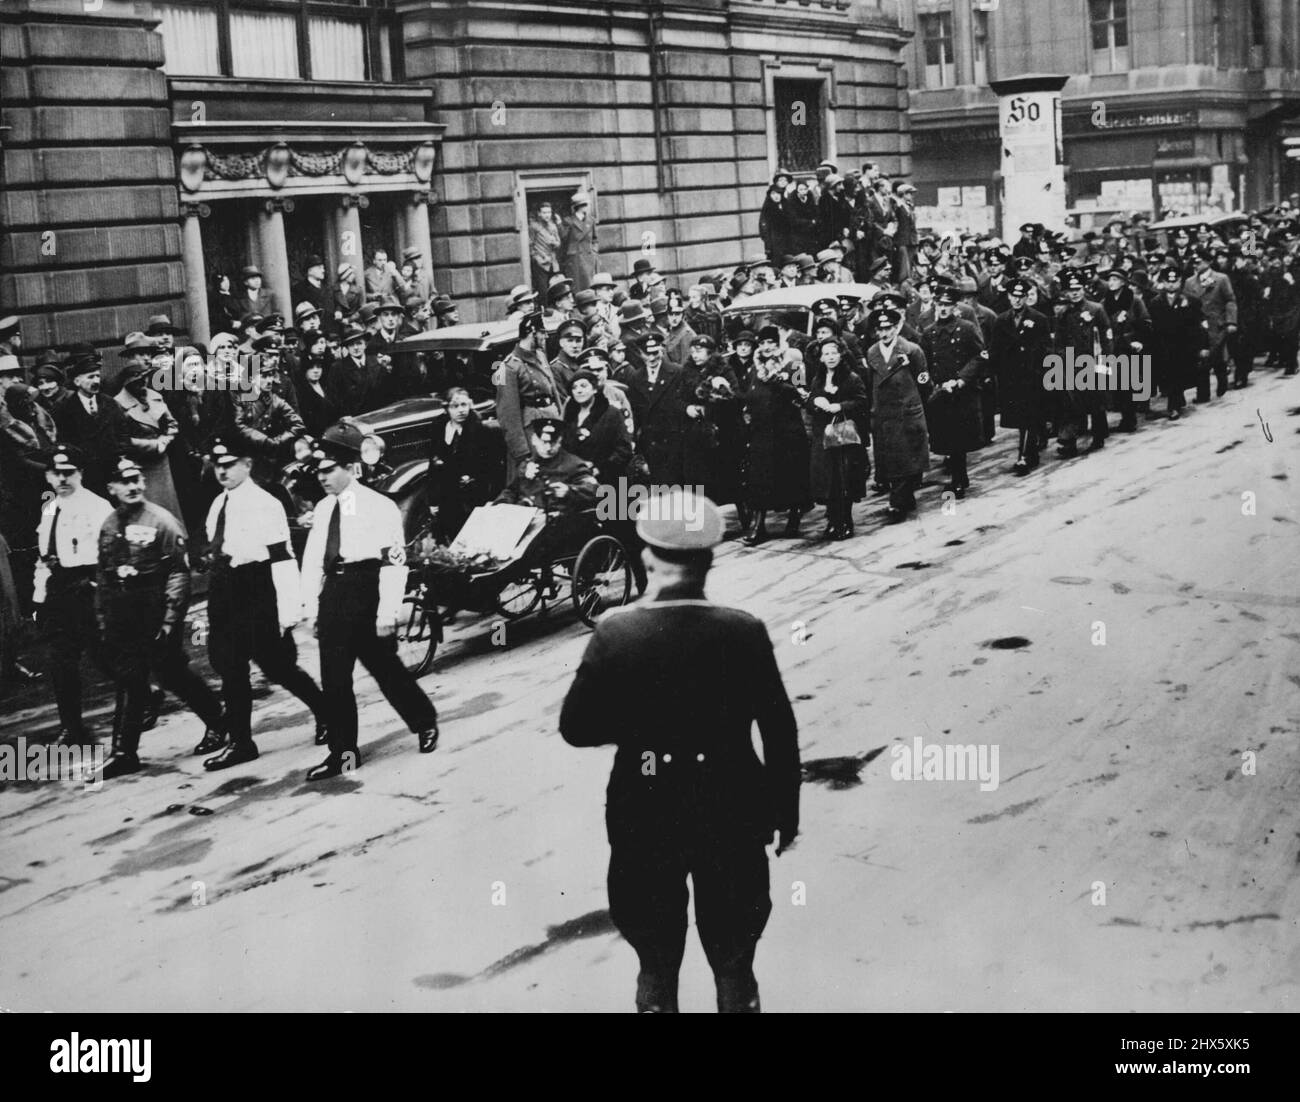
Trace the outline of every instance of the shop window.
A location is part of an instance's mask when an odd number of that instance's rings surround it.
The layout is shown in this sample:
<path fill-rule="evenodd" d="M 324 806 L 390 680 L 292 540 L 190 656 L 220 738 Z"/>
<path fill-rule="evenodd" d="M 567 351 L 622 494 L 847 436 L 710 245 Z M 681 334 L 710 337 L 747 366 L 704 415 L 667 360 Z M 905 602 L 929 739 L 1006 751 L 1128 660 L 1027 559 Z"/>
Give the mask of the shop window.
<path fill-rule="evenodd" d="M 393 79 L 386 42 L 391 25 L 390 0 L 231 0 L 214 5 L 206 0 L 171 0 L 153 6 L 160 16 L 165 56 L 164 69 L 169 75 L 355 81 Z"/>
<path fill-rule="evenodd" d="M 775 78 L 773 82 L 773 101 L 775 105 L 777 160 L 779 165 L 795 172 L 812 171 L 826 157 L 825 140 L 825 83 L 820 80 Z"/>
<path fill-rule="evenodd" d="M 1091 71 L 1096 74 L 1102 74 L 1128 71 L 1130 62 L 1127 20 L 1127 0 L 1089 0 L 1091 55 Z"/>
<path fill-rule="evenodd" d="M 925 66 L 924 87 L 929 88 L 951 87 L 956 83 L 953 58 L 952 17 L 950 11 L 919 16 L 918 22 Z"/>

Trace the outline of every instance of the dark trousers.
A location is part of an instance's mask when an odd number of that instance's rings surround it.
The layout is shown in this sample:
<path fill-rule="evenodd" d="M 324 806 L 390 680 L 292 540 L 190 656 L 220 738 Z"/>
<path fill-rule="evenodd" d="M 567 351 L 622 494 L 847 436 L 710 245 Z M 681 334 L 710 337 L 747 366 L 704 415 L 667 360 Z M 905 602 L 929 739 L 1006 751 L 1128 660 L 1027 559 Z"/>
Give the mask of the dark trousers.
<path fill-rule="evenodd" d="M 376 681 L 381 691 L 411 731 L 418 732 L 436 725 L 436 708 L 398 658 L 395 636 L 379 637 L 376 633 L 376 616 L 378 605 L 378 569 L 326 575 L 319 601 L 318 632 L 322 686 L 329 725 L 329 745 L 332 758 L 357 751 L 358 722 L 353 681 L 355 665 L 358 659 Z"/>
<path fill-rule="evenodd" d="M 611 919 L 638 954 L 641 966 L 637 994 L 637 1009 L 677 1011 L 678 975 L 685 949 L 688 896 L 686 882 L 688 875 L 693 885 L 697 929 L 717 985 L 719 1011 L 741 1012 L 757 1008 L 758 990 L 752 969 L 755 949 L 771 911 L 767 859 L 761 840 L 729 840 L 715 836 L 683 842 L 654 837 L 638 837 L 635 841 L 612 840 L 608 884 Z"/>
<path fill-rule="evenodd" d="M 1196 373 L 1196 397 L 1198 401 L 1208 401 L 1210 397 L 1210 375 L 1212 370 L 1219 390 L 1227 390 L 1226 333 L 1218 336 L 1211 341 L 1208 357 L 1198 358 L 1194 369 Z"/>
<path fill-rule="evenodd" d="M 996 433 L 996 413 L 998 401 L 997 394 L 997 380 L 992 376 L 980 382 L 981 421 L 983 436 L 986 441 L 994 440 Z"/>
<path fill-rule="evenodd" d="M 190 666 L 184 648 L 185 623 L 182 617 L 164 642 L 156 638 L 163 621 L 165 598 L 162 588 L 151 586 L 111 592 L 104 595 L 105 611 L 104 645 L 110 659 L 119 694 L 119 707 L 113 723 L 117 744 L 124 753 L 137 752 L 145 708 L 150 696 L 150 672 L 162 687 L 177 697 L 210 728 L 221 723 L 221 703 L 216 694 Z"/>
<path fill-rule="evenodd" d="M 89 653 L 97 666 L 111 679 L 112 675 L 101 641 L 95 615 L 93 577 L 87 572 L 69 572 L 55 567 L 47 583 L 46 598 L 40 612 L 40 626 L 47 642 L 48 672 L 62 727 L 69 735 L 76 736 L 83 734 L 81 667 L 83 654 Z"/>
<path fill-rule="evenodd" d="M 1023 459 L 1033 464 L 1037 463 L 1040 450 L 1045 445 L 1046 433 L 1041 425 L 1033 428 L 1020 428 L 1018 436 L 1018 458 Z"/>
<path fill-rule="evenodd" d="M 1239 384 L 1245 384 L 1253 366 L 1254 351 L 1254 337 L 1244 325 L 1228 338 L 1227 347 L 1234 366 L 1234 381 Z"/>
<path fill-rule="evenodd" d="M 1073 444 L 1080 435 L 1089 431 L 1089 419 L 1091 423 L 1091 433 L 1094 444 L 1106 439 L 1109 432 L 1106 410 L 1094 408 L 1088 412 L 1080 409 L 1070 412 L 1061 424 L 1058 435 L 1058 442 L 1062 444 Z"/>
<path fill-rule="evenodd" d="M 903 512 L 911 512 L 916 508 L 915 492 L 922 482 L 922 476 L 916 475 L 903 478 L 888 480 L 890 507 Z"/>
<path fill-rule="evenodd" d="M 325 716 L 324 696 L 314 680 L 299 665 L 296 645 L 290 632 L 280 632 L 276 593 L 269 563 L 258 563 L 231 569 L 214 569 L 210 577 L 208 601 L 209 633 L 208 639 L 210 663 L 222 679 L 222 693 L 231 743 L 251 742 L 252 695 L 249 663 L 254 660 L 269 680 L 289 690 L 308 707 L 318 720 Z"/>
<path fill-rule="evenodd" d="M 949 470 L 951 477 L 952 484 L 956 486 L 965 486 L 969 484 L 969 479 L 967 463 L 967 452 L 957 452 L 948 456 Z"/>
<path fill-rule="evenodd" d="M 1116 405 L 1121 417 L 1121 426 L 1132 427 L 1136 426 L 1137 413 L 1141 410 L 1145 409 L 1148 403 L 1144 400 L 1138 399 L 1134 391 L 1126 387 L 1119 390 L 1116 395 Z"/>
<path fill-rule="evenodd" d="M 1293 332 L 1279 335 L 1276 344 L 1279 365 L 1288 374 L 1294 373 L 1297 369 L 1297 354 L 1300 347 L 1300 334 Z"/>

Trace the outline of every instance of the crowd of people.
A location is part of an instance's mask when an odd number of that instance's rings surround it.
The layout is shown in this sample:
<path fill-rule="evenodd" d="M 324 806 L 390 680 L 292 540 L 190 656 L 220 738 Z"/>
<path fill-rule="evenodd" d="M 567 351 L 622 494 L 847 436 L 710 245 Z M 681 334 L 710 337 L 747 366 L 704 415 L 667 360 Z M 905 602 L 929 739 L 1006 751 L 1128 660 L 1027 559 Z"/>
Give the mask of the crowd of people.
<path fill-rule="evenodd" d="M 474 398 L 438 353 L 400 348 L 403 337 L 460 323 L 455 302 L 436 293 L 419 250 L 405 250 L 398 265 L 380 250 L 360 276 L 346 263 L 328 280 L 320 257 L 310 257 L 285 315 L 255 266 L 242 270 L 238 295 L 221 279 L 209 307 L 216 335 L 199 345 L 160 314 L 123 338 L 110 386 L 100 351 L 82 344 L 23 363 L 18 318 L 0 320 L 0 675 L 33 680 L 22 626 L 36 616 L 66 738 L 84 740 L 76 669 L 82 650 L 102 655 L 106 620 L 92 612 L 106 557 L 138 572 L 122 549 L 152 530 L 168 565 L 144 569 L 164 650 L 144 665 L 150 677 L 185 698 L 208 727 L 201 752 L 242 745 L 234 760 L 249 760 L 247 724 L 228 715 L 245 707 L 248 658 L 295 691 L 318 716 L 318 742 L 329 742 L 324 703 L 356 658 L 379 662 L 423 747 L 437 736 L 431 715 L 366 642 L 350 636 L 323 698 L 288 651 L 269 641 L 223 665 L 238 668 L 220 701 L 190 675 L 174 627 L 190 570 L 220 562 L 232 476 L 286 505 L 280 483 L 288 464 L 315 451 L 343 419 L 412 395 L 443 394 L 447 414 L 432 427 L 427 503 L 435 508 L 434 537 L 449 543 L 473 507 L 495 500 L 538 504 L 555 513 L 590 507 L 597 487 L 697 486 L 718 505 L 735 504 L 738 532 L 750 546 L 773 539 L 768 516 L 785 518 L 782 537 L 797 538 L 816 503 L 825 506 L 821 540 L 853 538 L 856 508 L 873 492 L 885 496 L 884 519 L 901 524 L 917 509 L 916 490 L 939 456 L 957 499 L 972 489 L 967 457 L 991 444 L 999 427 L 1016 432 L 1015 474 L 1034 472 L 1054 435 L 1062 458 L 1103 448 L 1110 431 L 1135 432 L 1145 420 L 1182 418 L 1189 389 L 1200 405 L 1248 383 L 1257 358 L 1294 375 L 1300 338 L 1300 201 L 1155 236 L 1141 215 L 1083 235 L 1026 223 L 1013 243 L 978 234 L 917 235 L 908 184 L 889 181 L 870 163 L 854 174 L 825 163 L 811 180 L 777 172 L 762 211 L 763 255 L 675 287 L 650 251 L 635 258 L 624 282 L 593 268 L 595 236 L 579 194 L 546 255 L 532 248 L 533 285 L 517 285 L 501 308 L 513 342 L 480 385 L 495 396 L 496 429 L 478 418 Z M 112 669 L 119 692 L 115 729 L 147 729 L 154 701 L 141 665 Z M 764 291 L 814 286 L 810 310 L 745 306 Z M 1090 380 L 1053 381 L 1046 364 L 1089 358 Z M 636 528 L 626 518 L 614 524 L 644 589 Z M 287 540 L 267 538 L 243 566 L 273 568 Z M 333 457 L 307 466 L 314 481 L 353 454 L 336 439 Z M 331 747 L 330 770 L 355 749 L 355 730 Z M 1148 363 L 1153 373 L 1111 371 L 1115 356 Z M 336 565 L 349 557 L 333 543 L 314 552 Z M 154 519 L 121 521 L 146 502 Z M 400 532 L 374 554 L 396 556 Z"/>

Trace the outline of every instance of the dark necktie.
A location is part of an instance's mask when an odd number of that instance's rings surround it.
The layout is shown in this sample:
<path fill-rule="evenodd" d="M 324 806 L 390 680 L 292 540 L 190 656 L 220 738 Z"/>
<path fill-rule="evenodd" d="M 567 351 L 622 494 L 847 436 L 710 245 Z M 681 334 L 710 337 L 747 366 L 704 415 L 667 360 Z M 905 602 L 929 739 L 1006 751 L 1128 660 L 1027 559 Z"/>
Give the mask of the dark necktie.
<path fill-rule="evenodd" d="M 97 403 L 96 398 L 93 396 L 88 399 L 89 412 L 91 416 L 97 415 Z"/>
<path fill-rule="evenodd" d="M 326 573 L 332 571 L 341 558 L 340 550 L 341 538 L 341 506 L 336 497 L 335 507 L 331 514 L 327 531 L 326 543 L 323 562 Z"/>
<path fill-rule="evenodd" d="M 57 558 L 57 526 L 62 507 L 57 506 L 52 516 L 48 542 L 45 554 L 47 558 L 51 556 Z"/>
<path fill-rule="evenodd" d="M 225 493 L 217 517 L 210 549 L 211 554 L 216 555 L 221 554 L 223 550 L 226 521 L 226 512 L 229 499 L 229 495 Z"/>

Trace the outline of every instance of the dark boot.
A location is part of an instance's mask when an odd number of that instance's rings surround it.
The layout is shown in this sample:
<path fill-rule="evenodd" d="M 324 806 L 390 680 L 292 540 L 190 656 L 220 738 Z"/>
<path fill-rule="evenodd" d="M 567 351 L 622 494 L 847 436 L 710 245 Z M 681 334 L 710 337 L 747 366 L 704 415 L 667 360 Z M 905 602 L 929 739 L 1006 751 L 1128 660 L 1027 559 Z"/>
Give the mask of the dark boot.
<path fill-rule="evenodd" d="M 819 534 L 818 539 L 824 541 L 833 540 L 837 535 L 839 528 L 838 504 L 834 502 L 827 502 L 826 507 L 826 528 Z"/>
<path fill-rule="evenodd" d="M 717 1004 L 719 1013 L 761 1013 L 758 985 L 751 969 L 746 969 L 733 972 L 714 974 L 717 994 Z"/>
<path fill-rule="evenodd" d="M 129 733 L 126 731 L 125 694 L 119 691 L 118 698 L 118 705 L 115 710 L 110 753 L 104 765 L 101 776 L 106 780 L 138 771 L 142 768 L 137 753 L 140 732 Z"/>
<path fill-rule="evenodd" d="M 803 513 L 798 509 L 791 509 L 788 513 L 786 526 L 784 530 L 783 535 L 788 538 L 797 538 L 800 534 L 800 526 Z"/>
<path fill-rule="evenodd" d="M 643 969 L 638 973 L 636 999 L 636 1008 L 638 1013 L 678 1013 L 677 977 L 648 971 Z"/>
<path fill-rule="evenodd" d="M 766 509 L 756 509 L 754 516 L 754 521 L 751 531 L 745 536 L 743 541 L 749 546 L 756 546 L 764 542 L 769 538 L 766 529 Z"/>
<path fill-rule="evenodd" d="M 838 534 L 836 538 L 840 540 L 847 540 L 853 537 L 854 533 L 854 523 L 852 515 L 852 502 L 843 502 L 840 515 L 841 519 Z"/>

